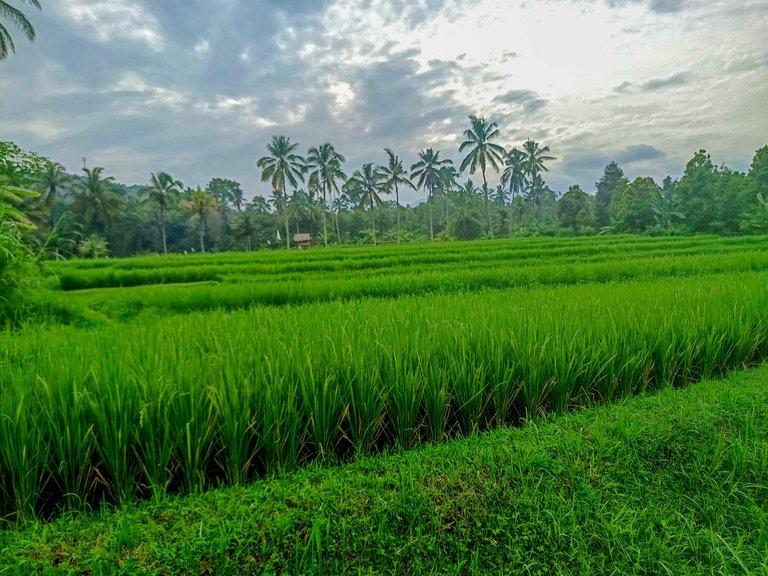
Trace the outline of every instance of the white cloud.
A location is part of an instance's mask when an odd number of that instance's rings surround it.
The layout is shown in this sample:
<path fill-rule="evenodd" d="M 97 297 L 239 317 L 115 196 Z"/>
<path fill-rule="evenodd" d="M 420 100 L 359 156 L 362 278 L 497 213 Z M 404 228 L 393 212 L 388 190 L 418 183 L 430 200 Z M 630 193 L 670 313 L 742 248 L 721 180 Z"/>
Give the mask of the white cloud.
<path fill-rule="evenodd" d="M 81 26 L 97 39 L 102 42 L 109 42 L 115 39 L 126 39 L 142 43 L 155 52 L 162 52 L 165 47 L 165 41 L 160 31 L 159 24 L 153 15 L 138 3 L 131 0 L 59 0 L 61 9 L 65 15 Z"/>
<path fill-rule="evenodd" d="M 196 56 L 201 57 L 205 56 L 209 52 L 210 48 L 210 44 L 209 44 L 208 40 L 204 39 L 195 45 L 193 49 Z"/>
<path fill-rule="evenodd" d="M 141 113 L 141 107 L 148 105 L 159 105 L 179 109 L 190 103 L 190 96 L 182 91 L 150 84 L 138 73 L 134 71 L 129 71 L 122 74 L 117 81 L 112 84 L 106 89 L 106 93 L 119 93 L 134 94 L 138 96 L 138 106 L 133 106 L 121 100 L 118 105 L 122 108 L 122 112 Z"/>

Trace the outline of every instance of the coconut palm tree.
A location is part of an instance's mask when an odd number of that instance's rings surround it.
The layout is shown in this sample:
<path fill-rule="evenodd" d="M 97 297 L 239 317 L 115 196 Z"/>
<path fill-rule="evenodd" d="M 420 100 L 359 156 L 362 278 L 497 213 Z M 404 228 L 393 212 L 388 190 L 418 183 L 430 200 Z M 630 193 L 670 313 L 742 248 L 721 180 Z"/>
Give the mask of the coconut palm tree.
<path fill-rule="evenodd" d="M 147 201 L 151 202 L 157 205 L 159 210 L 159 222 L 162 240 L 163 253 L 167 255 L 167 249 L 165 219 L 166 210 L 175 198 L 179 196 L 183 190 L 183 185 L 181 181 L 175 179 L 167 173 L 161 171 L 156 174 L 151 172 L 150 185 L 140 190 L 140 196 L 147 196 Z"/>
<path fill-rule="evenodd" d="M 382 183 L 383 177 L 378 168 L 374 168 L 373 163 L 365 163 L 361 170 L 355 171 L 352 177 L 348 180 L 347 185 L 361 195 L 363 204 L 368 203 L 370 207 L 371 218 L 373 234 L 373 243 L 376 244 L 376 239 L 375 216 L 374 211 L 376 206 L 380 205 L 382 201 L 379 194 L 382 190 Z"/>
<path fill-rule="evenodd" d="M 318 147 L 309 148 L 307 159 L 307 169 L 311 171 L 309 176 L 311 188 L 314 185 L 319 187 L 322 193 L 323 205 L 323 225 L 324 243 L 327 248 L 328 242 L 326 213 L 328 206 L 327 196 L 329 192 L 333 198 L 333 192 L 339 193 L 338 181 L 344 182 L 347 178 L 342 169 L 342 165 L 345 161 L 345 157 L 335 150 L 332 144 L 326 143 Z"/>
<path fill-rule="evenodd" d="M 105 168 L 97 167 L 90 169 L 86 167 L 82 169 L 86 176 L 78 184 L 73 194 L 74 198 L 73 211 L 81 216 L 83 222 L 89 230 L 108 232 L 112 220 L 124 203 L 123 199 L 113 190 L 112 183 L 115 181 L 113 177 L 101 177 Z"/>
<path fill-rule="evenodd" d="M 58 195 L 59 189 L 64 187 L 69 182 L 70 178 L 66 173 L 64 167 L 60 164 L 56 162 L 48 162 L 45 170 L 42 174 L 39 182 L 39 186 L 44 196 L 44 204 L 49 213 L 49 222 L 52 228 L 55 221 L 55 216 L 53 206 Z"/>
<path fill-rule="evenodd" d="M 487 217 L 489 234 L 493 239 L 493 231 L 486 174 L 487 167 L 491 167 L 494 171 L 498 173 L 503 162 L 506 152 L 502 146 L 491 142 L 501 134 L 495 122 L 490 122 L 484 117 L 469 115 L 471 126 L 463 134 L 466 139 L 459 147 L 459 153 L 469 148 L 469 152 L 462 162 L 459 171 L 463 171 L 469 166 L 469 174 L 474 174 L 479 166 L 482 174 L 484 199 Z"/>
<path fill-rule="evenodd" d="M 428 198 L 430 222 L 430 235 L 433 242 L 434 240 L 434 234 L 432 208 L 432 200 L 434 191 L 440 184 L 440 170 L 442 166 L 452 165 L 451 159 L 439 160 L 440 151 L 436 152 L 431 148 L 419 152 L 419 161 L 411 166 L 411 180 L 417 180 L 417 187 L 426 189 L 428 192 Z"/>
<path fill-rule="evenodd" d="M 34 41 L 35 37 L 35 30 L 32 24 L 22 12 L 4 0 L 0 0 L 0 60 L 6 59 L 10 51 L 15 53 L 15 46 L 9 31 L 1 20 L 8 20 L 21 30 L 23 35 L 30 41 Z M 39 0 L 18 0 L 22 3 L 27 3 L 38 10 L 42 10 Z"/>
<path fill-rule="evenodd" d="M 397 226 L 397 243 L 400 244 L 401 224 L 400 220 L 401 216 L 401 209 L 399 201 L 399 186 L 402 185 L 415 190 L 416 188 L 410 180 L 407 173 L 404 168 L 402 162 L 396 154 L 390 148 L 384 148 L 388 158 L 388 163 L 379 169 L 382 180 L 382 185 L 389 194 L 393 189 L 396 196 Z"/>
<path fill-rule="evenodd" d="M 273 135 L 270 143 L 266 146 L 270 156 L 261 157 L 257 162 L 257 166 L 262 169 L 261 179 L 263 182 L 270 181 L 274 192 L 276 208 L 283 213 L 284 219 L 286 239 L 286 247 L 290 249 L 290 235 L 289 218 L 287 209 L 287 182 L 295 189 L 300 181 L 304 182 L 304 174 L 306 170 L 306 162 L 301 156 L 294 153 L 299 143 L 292 143 L 290 138 L 283 135 Z"/>
<path fill-rule="evenodd" d="M 527 183 L 524 163 L 525 153 L 516 148 L 512 148 L 505 156 L 505 167 L 502 173 L 501 179 L 501 183 L 508 187 L 511 197 L 511 202 L 514 203 L 516 196 L 522 193 Z"/>
<path fill-rule="evenodd" d="M 537 212 L 538 200 L 538 190 L 542 188 L 543 181 L 540 176 L 541 172 L 549 171 L 544 162 L 555 160 L 556 158 L 548 155 L 550 151 L 548 146 L 541 147 L 538 143 L 529 138 L 523 145 L 523 170 L 529 180 L 530 192 L 530 197 L 534 205 L 534 217 L 538 216 Z"/>
<path fill-rule="evenodd" d="M 205 254 L 205 244 L 204 239 L 207 226 L 207 216 L 218 209 L 218 202 L 214 197 L 207 189 L 205 190 L 198 187 L 195 191 L 189 191 L 188 197 L 180 202 L 180 207 L 190 213 L 198 222 L 200 245 L 201 252 Z"/>

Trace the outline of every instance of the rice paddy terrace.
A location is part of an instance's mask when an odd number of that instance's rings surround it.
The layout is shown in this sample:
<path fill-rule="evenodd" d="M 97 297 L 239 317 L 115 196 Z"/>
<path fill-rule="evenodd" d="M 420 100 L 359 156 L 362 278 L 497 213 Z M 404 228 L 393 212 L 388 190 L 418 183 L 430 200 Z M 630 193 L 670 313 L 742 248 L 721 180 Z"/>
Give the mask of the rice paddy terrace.
<path fill-rule="evenodd" d="M 310 462 L 340 462 L 398 447 L 407 448 L 464 436 L 549 413 L 559 413 L 665 387 L 677 387 L 763 362 L 768 353 L 768 237 L 690 238 L 597 237 L 323 249 L 60 262 L 53 265 L 42 287 L 29 298 L 50 317 L 0 333 L 0 517 L 10 522 L 173 493 L 191 493 L 225 485 L 238 485 Z"/>

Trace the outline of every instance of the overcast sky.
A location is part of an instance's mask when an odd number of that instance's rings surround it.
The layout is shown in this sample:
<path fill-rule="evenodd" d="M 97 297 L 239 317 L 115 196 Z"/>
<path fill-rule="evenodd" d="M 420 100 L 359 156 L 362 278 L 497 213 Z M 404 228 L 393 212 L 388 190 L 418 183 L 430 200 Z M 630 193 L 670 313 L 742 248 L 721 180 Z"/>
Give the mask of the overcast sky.
<path fill-rule="evenodd" d="M 37 28 L 38 39 L 31 45 L 15 31 L 17 54 L 0 63 L 0 137 L 61 162 L 71 173 L 80 170 L 83 157 L 126 184 L 147 183 L 150 172 L 166 170 L 190 186 L 205 185 L 213 176 L 240 180 L 247 195 L 270 193 L 255 164 L 272 134 L 285 134 L 300 144 L 300 152 L 329 140 L 346 158 L 349 173 L 365 162 L 385 162 L 384 146 L 392 148 L 411 166 L 419 150 L 430 146 L 459 163 L 458 146 L 470 114 L 484 115 L 499 124 L 503 146 L 519 145 L 530 137 L 549 147 L 556 158 L 545 180 L 558 192 L 577 182 L 590 193 L 609 160 L 619 161 L 627 176 L 679 177 L 688 159 L 701 147 L 709 151 L 715 162 L 746 171 L 756 148 L 768 143 L 768 2 L 764 0 L 532 0 L 527 2 L 467 0 L 42 0 L 43 13 L 12 0 L 25 10 Z M 413 193 L 404 201 L 418 201 L 424 194 Z"/>

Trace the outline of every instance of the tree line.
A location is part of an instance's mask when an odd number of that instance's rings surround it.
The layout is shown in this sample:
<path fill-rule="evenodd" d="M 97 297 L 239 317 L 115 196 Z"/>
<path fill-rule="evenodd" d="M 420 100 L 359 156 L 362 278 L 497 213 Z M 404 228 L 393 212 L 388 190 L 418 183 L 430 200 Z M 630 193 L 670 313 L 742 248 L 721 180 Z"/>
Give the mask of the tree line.
<path fill-rule="evenodd" d="M 509 150 L 494 142 L 499 136 L 498 126 L 484 118 L 472 116 L 459 149 L 467 153 L 458 168 L 438 150 L 424 148 L 410 167 L 390 148 L 383 149 L 381 165 L 369 162 L 347 175 L 344 156 L 330 143 L 309 148 L 305 156 L 298 153 L 298 145 L 285 135 L 274 135 L 266 147 L 267 154 L 256 161 L 263 181 L 271 183 L 272 196 L 247 198 L 238 181 L 215 177 L 204 187 L 189 188 L 165 171 L 151 172 L 145 186 L 128 186 L 115 182 L 102 167 L 83 167 L 79 175 L 69 174 L 61 164 L 7 142 L 0 143 L 0 199 L 5 227 L 12 225 L 37 247 L 56 257 L 119 255 L 196 251 L 248 250 L 283 245 L 291 248 L 293 233 L 310 233 L 318 245 L 488 238 L 504 236 L 606 233 L 610 232 L 687 234 L 694 233 L 736 234 L 768 232 L 768 146 L 757 150 L 747 174 L 714 164 L 706 151 L 695 152 L 679 182 L 667 177 L 660 185 L 648 176 L 629 181 L 616 161 L 607 164 L 591 195 L 575 185 L 559 196 L 542 178 L 552 157 L 549 148 L 531 140 Z M 406 207 L 400 201 L 401 190 L 423 190 L 427 201 Z M 488 172 L 500 174 L 500 184 L 488 186 Z M 483 182 L 478 186 L 467 176 L 479 173 Z"/>

